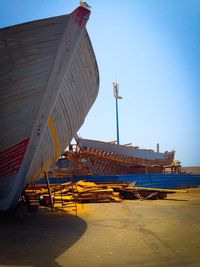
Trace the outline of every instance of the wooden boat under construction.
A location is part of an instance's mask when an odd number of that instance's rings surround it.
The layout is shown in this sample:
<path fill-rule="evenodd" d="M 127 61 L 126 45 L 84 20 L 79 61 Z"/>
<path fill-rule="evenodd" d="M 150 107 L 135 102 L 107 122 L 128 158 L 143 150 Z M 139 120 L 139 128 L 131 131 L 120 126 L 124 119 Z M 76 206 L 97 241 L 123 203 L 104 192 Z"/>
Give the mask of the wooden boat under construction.
<path fill-rule="evenodd" d="M 69 144 L 74 135 L 83 123 L 86 116 L 97 96 L 99 87 L 99 75 L 96 60 L 88 34 L 85 27 L 91 11 L 86 7 L 80 6 L 70 14 L 35 21 L 1 29 L 0 34 L 0 123 L 1 127 L 0 136 L 0 211 L 14 208 L 25 185 L 35 181 L 50 169 Z"/>
<path fill-rule="evenodd" d="M 71 172 L 74 175 L 81 175 L 81 169 L 84 176 L 85 175 L 122 175 L 138 173 L 159 173 L 163 172 L 166 167 L 172 167 L 175 151 L 161 153 L 153 151 L 154 150 L 141 149 L 137 147 L 124 145 L 118 145 L 114 143 L 111 143 L 94 140 L 84 139 L 79 139 L 77 144 L 78 148 L 74 151 L 70 150 L 65 152 L 65 157 L 70 161 L 74 162 L 74 170 L 71 166 Z M 63 168 L 65 175 L 67 174 L 67 168 Z"/>

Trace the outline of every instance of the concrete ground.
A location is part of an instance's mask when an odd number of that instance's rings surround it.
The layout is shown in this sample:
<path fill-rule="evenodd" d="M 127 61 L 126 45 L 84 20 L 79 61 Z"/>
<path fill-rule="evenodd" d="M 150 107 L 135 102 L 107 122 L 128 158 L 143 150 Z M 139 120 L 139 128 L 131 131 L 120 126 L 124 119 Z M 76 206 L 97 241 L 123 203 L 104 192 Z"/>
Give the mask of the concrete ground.
<path fill-rule="evenodd" d="M 190 189 L 188 193 L 179 193 L 171 195 L 165 200 L 148 200 L 144 201 L 136 200 L 124 201 L 120 203 L 92 204 L 84 204 L 84 210 L 80 204 L 77 218 L 73 213 L 63 212 L 50 212 L 46 209 L 42 209 L 38 212 L 34 214 L 25 216 L 24 219 L 3 217 L 0 218 L 0 266 L 45 266 L 52 267 L 57 266 L 80 267 L 88 267 L 92 266 L 103 267 L 126 267 L 130 266 L 141 267 L 161 267 L 174 266 L 193 267 L 200 266 L 200 188 L 195 189 Z"/>

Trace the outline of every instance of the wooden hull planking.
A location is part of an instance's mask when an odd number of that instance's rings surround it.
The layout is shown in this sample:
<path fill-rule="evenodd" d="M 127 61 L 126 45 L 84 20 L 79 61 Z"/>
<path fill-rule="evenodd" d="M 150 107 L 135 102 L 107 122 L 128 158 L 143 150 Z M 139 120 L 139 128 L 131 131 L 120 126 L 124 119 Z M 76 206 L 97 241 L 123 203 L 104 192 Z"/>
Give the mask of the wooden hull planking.
<path fill-rule="evenodd" d="M 141 149 L 133 147 L 113 144 L 94 140 L 84 139 L 79 139 L 78 144 L 80 146 L 81 150 L 80 156 L 89 160 L 88 166 L 90 166 L 90 170 L 93 175 L 117 175 L 121 174 L 142 173 L 161 173 L 164 166 L 171 165 L 174 159 L 174 151 L 170 152 L 161 153 L 151 150 Z"/>
<path fill-rule="evenodd" d="M 83 7 L 79 7 L 70 14 L 27 23 L 6 28 L 0 31 L 0 121 L 1 125 L 0 142 L 0 210 L 6 210 L 16 205 L 18 197 L 23 189 L 24 185 L 35 181 L 41 177 L 45 171 L 48 171 L 63 152 L 83 123 L 86 116 L 97 96 L 99 85 L 99 77 L 97 64 L 91 43 L 85 26 L 91 12 Z"/>

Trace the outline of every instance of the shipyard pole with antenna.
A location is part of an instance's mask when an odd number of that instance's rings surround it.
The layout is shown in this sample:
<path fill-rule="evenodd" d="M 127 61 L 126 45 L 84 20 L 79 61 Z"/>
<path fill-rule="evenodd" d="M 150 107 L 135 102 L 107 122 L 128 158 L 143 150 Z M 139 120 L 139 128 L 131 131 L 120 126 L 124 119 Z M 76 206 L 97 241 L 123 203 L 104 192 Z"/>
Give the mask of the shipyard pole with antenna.
<path fill-rule="evenodd" d="M 119 94 L 119 84 L 115 82 L 113 82 L 113 93 L 114 97 L 116 100 L 116 122 L 117 138 L 117 143 L 119 146 L 119 125 L 118 110 L 118 99 L 122 99 L 121 95 L 120 97 Z"/>

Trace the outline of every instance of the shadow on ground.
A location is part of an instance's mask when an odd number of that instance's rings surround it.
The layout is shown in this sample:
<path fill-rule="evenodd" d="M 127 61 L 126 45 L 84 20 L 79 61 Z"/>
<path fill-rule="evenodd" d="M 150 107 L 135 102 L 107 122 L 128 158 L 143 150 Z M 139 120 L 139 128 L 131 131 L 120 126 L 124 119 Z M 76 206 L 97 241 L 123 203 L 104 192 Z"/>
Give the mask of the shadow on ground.
<path fill-rule="evenodd" d="M 80 218 L 70 214 L 59 212 L 40 211 L 34 214 L 27 215 L 22 219 L 14 217 L 10 217 L 6 216 L 0 217 L 0 265 L 35 266 L 46 266 L 50 267 L 59 266 L 55 261 L 55 259 L 74 244 L 84 233 L 87 227 L 86 223 Z"/>

